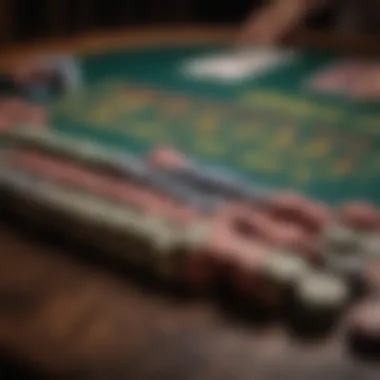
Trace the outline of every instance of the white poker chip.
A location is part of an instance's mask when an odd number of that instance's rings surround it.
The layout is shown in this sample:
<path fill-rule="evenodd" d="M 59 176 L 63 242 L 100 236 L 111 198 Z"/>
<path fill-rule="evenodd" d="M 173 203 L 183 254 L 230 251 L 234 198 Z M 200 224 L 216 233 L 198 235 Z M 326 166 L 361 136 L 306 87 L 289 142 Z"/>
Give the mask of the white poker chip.
<path fill-rule="evenodd" d="M 125 207 L 118 205 L 110 203 L 109 206 L 109 212 L 107 218 L 107 222 L 112 229 L 122 233 L 123 234 L 129 234 L 136 224 L 137 216 L 133 211 Z"/>
<path fill-rule="evenodd" d="M 373 259 L 380 258 L 380 233 L 373 233 L 363 234 L 361 237 L 361 252 L 365 257 L 369 259 Z"/>
<path fill-rule="evenodd" d="M 330 255 L 326 261 L 326 265 L 329 269 L 329 270 L 342 276 L 348 279 L 352 279 L 357 278 L 363 273 L 366 261 L 362 255 L 353 254 L 351 255 L 346 255 L 342 257 L 341 255 Z"/>
<path fill-rule="evenodd" d="M 194 222 L 187 226 L 183 229 L 181 238 L 181 242 L 186 248 L 191 250 L 196 249 L 205 245 L 209 241 L 212 231 L 212 227 L 208 222 L 204 223 Z"/>
<path fill-rule="evenodd" d="M 360 239 L 355 231 L 345 227 L 337 225 L 328 227 L 322 232 L 321 241 L 321 248 L 325 254 L 334 253 L 343 253 L 341 254 L 351 253 L 359 248 L 360 243 Z"/>
<path fill-rule="evenodd" d="M 175 276 L 175 259 L 173 255 L 178 247 L 178 232 L 167 224 L 161 222 L 161 223 L 156 225 L 153 229 L 150 230 L 150 244 L 153 250 L 154 269 L 157 274 L 162 277 L 166 278 L 170 278 Z M 151 222 L 148 222 L 148 227 Z"/>
<path fill-rule="evenodd" d="M 315 273 L 304 277 L 298 282 L 296 290 L 296 295 L 298 299 L 303 305 L 319 308 L 340 308 L 345 305 L 349 298 L 349 291 L 345 282 L 340 278 L 324 273 Z"/>
<path fill-rule="evenodd" d="M 263 268 L 263 272 L 269 279 L 279 283 L 283 285 L 292 285 L 309 271 L 309 265 L 301 257 L 292 255 L 287 253 L 277 252 L 268 254 L 264 262 Z"/>

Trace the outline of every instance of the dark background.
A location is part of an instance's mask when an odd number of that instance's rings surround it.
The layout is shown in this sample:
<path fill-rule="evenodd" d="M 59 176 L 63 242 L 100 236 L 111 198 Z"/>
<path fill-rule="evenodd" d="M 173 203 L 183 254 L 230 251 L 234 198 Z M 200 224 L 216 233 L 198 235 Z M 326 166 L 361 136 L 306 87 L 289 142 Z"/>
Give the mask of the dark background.
<path fill-rule="evenodd" d="M 255 4 L 259 4 L 261 0 L 238 0 L 221 2 L 217 1 L 197 0 L 66 0 L 0 0 L 0 40 L 4 43 L 32 40 L 43 37 L 65 36 L 86 31 L 121 27 L 150 25 L 196 23 L 218 24 L 240 23 Z"/>
<path fill-rule="evenodd" d="M 17 42 L 23 42 L 47 37 L 68 36 L 94 30 L 103 30 L 121 27 L 140 27 L 154 25 L 187 24 L 227 25 L 234 24 L 239 25 L 251 11 L 261 6 L 266 0 L 229 0 L 225 1 L 215 0 L 0 0 L 0 44 L 11 44 Z M 326 23 L 330 24 L 334 17 L 334 12 L 321 12 L 313 17 L 312 27 L 325 27 Z"/>

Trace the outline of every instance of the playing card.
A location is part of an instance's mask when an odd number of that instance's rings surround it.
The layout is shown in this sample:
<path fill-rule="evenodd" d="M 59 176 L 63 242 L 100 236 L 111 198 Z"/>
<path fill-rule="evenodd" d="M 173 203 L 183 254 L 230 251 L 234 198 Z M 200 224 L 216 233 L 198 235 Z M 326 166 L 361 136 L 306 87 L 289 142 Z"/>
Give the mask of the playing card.
<path fill-rule="evenodd" d="M 275 49 L 263 48 L 258 48 L 250 51 L 232 51 L 234 52 L 208 57 L 200 57 L 184 63 L 182 68 L 186 75 L 197 78 L 209 79 L 230 82 L 237 82 L 248 78 L 253 79 L 267 73 L 269 70 L 286 63 L 294 57 L 294 53 L 290 51 L 284 51 Z"/>

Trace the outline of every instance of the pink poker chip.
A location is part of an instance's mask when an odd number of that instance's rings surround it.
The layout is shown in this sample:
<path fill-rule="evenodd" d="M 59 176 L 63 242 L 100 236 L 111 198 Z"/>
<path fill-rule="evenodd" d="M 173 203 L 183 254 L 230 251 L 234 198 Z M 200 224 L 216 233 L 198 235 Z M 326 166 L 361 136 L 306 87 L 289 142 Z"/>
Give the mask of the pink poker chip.
<path fill-rule="evenodd" d="M 365 202 L 357 202 L 351 203 L 345 205 L 339 214 L 340 217 L 343 223 L 345 223 L 350 227 L 368 230 L 372 230 L 376 229 L 380 227 L 380 216 L 376 208 L 369 204 Z"/>
<path fill-rule="evenodd" d="M 380 303 L 375 299 L 368 299 L 363 301 L 353 309 L 349 316 L 348 321 L 348 325 L 349 329 L 352 334 L 360 334 L 362 338 L 373 339 L 380 339 Z"/>
<path fill-rule="evenodd" d="M 278 215 L 281 217 L 292 217 L 296 214 L 300 212 L 300 211 L 304 206 L 306 199 L 299 194 L 295 193 L 284 192 L 277 194 L 270 199 L 268 203 L 268 209 L 276 215 Z"/>
<path fill-rule="evenodd" d="M 235 264 L 231 273 L 231 283 L 236 293 L 244 297 L 253 297 L 269 301 L 272 297 L 267 297 L 268 295 L 266 291 L 265 284 L 262 274 L 262 270 L 268 250 L 268 245 L 261 241 L 258 240 L 249 244 L 249 249 L 239 251 L 236 256 Z"/>
<path fill-rule="evenodd" d="M 164 168 L 169 170 L 173 169 L 186 167 L 188 165 L 188 161 L 186 157 L 179 152 L 174 149 L 167 147 L 161 147 L 163 148 L 158 148 L 154 150 L 151 154 L 148 159 L 150 163 L 156 166 Z"/>
<path fill-rule="evenodd" d="M 21 122 L 25 122 L 29 124 L 38 125 L 46 125 L 48 121 L 48 115 L 46 110 L 45 107 L 41 106 L 29 106 L 21 116 L 22 118 Z"/>
<path fill-rule="evenodd" d="M 203 217 L 194 209 L 182 204 L 177 204 L 173 203 L 168 211 L 168 215 L 172 221 L 179 224 L 180 225 L 187 225 L 191 223 L 195 222 L 199 220 L 204 220 L 204 217 Z"/>
<path fill-rule="evenodd" d="M 0 133 L 8 132 L 12 127 L 14 125 L 12 121 L 12 120 L 8 119 L 10 118 L 6 116 L 8 115 L 0 114 Z"/>
<path fill-rule="evenodd" d="M 276 218 L 293 222 L 301 226 L 306 230 L 314 233 L 318 232 L 331 220 L 332 216 L 328 209 L 323 204 L 309 200 L 295 193 L 285 193 L 283 194 L 279 194 L 270 201 L 268 207 L 270 213 Z"/>
<path fill-rule="evenodd" d="M 368 263 L 364 271 L 364 280 L 368 287 L 370 291 L 376 294 L 380 295 L 380 259 L 376 259 L 378 260 L 373 260 Z"/>

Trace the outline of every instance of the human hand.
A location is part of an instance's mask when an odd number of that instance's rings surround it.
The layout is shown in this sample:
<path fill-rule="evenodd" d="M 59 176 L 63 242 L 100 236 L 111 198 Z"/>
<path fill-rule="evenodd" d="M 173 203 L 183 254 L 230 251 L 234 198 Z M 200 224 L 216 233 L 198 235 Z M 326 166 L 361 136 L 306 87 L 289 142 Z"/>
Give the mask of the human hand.
<path fill-rule="evenodd" d="M 237 45 L 262 44 L 273 44 L 277 42 L 296 24 L 301 20 L 310 9 L 317 7 L 323 4 L 325 0 L 277 0 L 273 5 L 265 7 L 261 12 L 255 12 L 248 17 L 243 26 L 239 34 L 237 41 Z"/>

